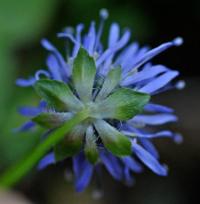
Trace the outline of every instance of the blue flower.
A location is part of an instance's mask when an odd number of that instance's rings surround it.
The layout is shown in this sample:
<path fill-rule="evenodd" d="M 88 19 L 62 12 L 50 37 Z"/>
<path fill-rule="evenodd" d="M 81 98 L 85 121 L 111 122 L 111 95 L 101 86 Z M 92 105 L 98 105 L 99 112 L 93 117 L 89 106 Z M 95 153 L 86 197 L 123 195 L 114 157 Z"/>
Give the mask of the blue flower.
<path fill-rule="evenodd" d="M 137 42 L 129 43 L 131 34 L 129 30 L 125 30 L 121 35 L 119 24 L 115 23 L 111 24 L 108 39 L 107 48 L 103 48 L 101 41 L 101 36 L 103 32 L 103 27 L 108 14 L 104 8 L 100 13 L 101 21 L 97 30 L 95 22 L 91 22 L 88 33 L 83 34 L 84 24 L 78 24 L 75 30 L 67 28 L 57 36 L 67 41 L 69 45 L 66 51 L 66 59 L 46 38 L 41 41 L 42 45 L 49 53 L 46 62 L 48 70 L 40 70 L 36 72 L 35 76 L 25 79 L 20 78 L 16 81 L 17 85 L 25 87 L 35 85 L 42 77 L 60 82 L 71 85 L 73 74 L 73 65 L 78 57 L 82 46 L 94 60 L 96 68 L 95 85 L 92 91 L 92 101 L 97 101 L 97 103 L 110 95 L 116 86 L 139 93 L 154 95 L 173 88 L 181 89 L 185 86 L 183 80 L 175 84 L 172 80 L 178 76 L 180 72 L 171 69 L 163 65 L 155 65 L 150 62 L 152 58 L 171 47 L 176 46 L 180 46 L 183 42 L 182 38 L 178 37 L 153 49 L 146 47 L 140 47 Z M 128 185 L 132 185 L 134 182 L 133 173 L 138 173 L 142 172 L 143 168 L 139 161 L 143 163 L 155 173 L 161 176 L 167 176 L 167 166 L 159 163 L 159 154 L 152 142 L 153 138 L 164 137 L 171 138 L 176 142 L 181 142 L 180 134 L 165 130 L 157 132 L 152 127 L 172 122 L 176 122 L 177 118 L 172 108 L 150 102 L 143 106 L 143 113 L 138 113 L 131 118 L 125 118 L 117 116 L 115 111 L 115 117 L 108 120 L 97 119 L 93 124 L 83 124 L 77 127 L 71 134 L 80 136 L 81 138 L 85 137 L 85 148 L 87 148 L 87 141 L 90 144 L 87 150 L 80 149 L 73 157 L 73 167 L 75 178 L 75 186 L 77 191 L 83 191 L 90 181 L 94 172 L 99 174 L 99 169 L 102 163 L 114 179 L 121 181 Z M 43 115 L 42 121 L 32 120 L 20 127 L 19 130 L 28 130 L 38 123 L 50 128 L 55 128 L 70 117 L 72 113 L 58 112 L 55 109 L 49 108 L 46 102 L 41 102 L 38 107 L 24 107 L 20 109 L 20 113 L 25 116 L 32 118 L 38 117 L 41 113 L 51 113 L 51 118 L 48 114 L 48 121 L 44 121 L 47 115 Z M 105 144 L 107 141 L 102 137 L 98 137 L 94 140 L 93 135 L 98 134 L 110 137 L 109 132 L 112 134 L 123 134 L 130 141 L 131 149 L 131 155 L 121 155 L 111 147 Z M 55 152 L 52 151 L 42 159 L 39 165 L 39 169 L 42 169 L 48 165 L 57 162 L 57 159 L 62 161 L 66 157 L 56 158 Z M 77 86 L 75 89 L 81 89 L 85 93 L 78 92 L 80 100 L 73 98 L 76 102 L 76 106 L 71 109 L 78 108 L 84 101 L 88 103 L 84 87 Z M 100 109 L 96 112 L 94 107 L 94 112 L 95 118 L 102 117 L 106 118 L 114 109 L 110 112 L 111 105 L 107 113 L 103 108 L 102 102 Z M 93 146 L 99 157 L 95 164 L 88 159 L 87 154 Z M 117 69 L 120 66 L 120 76 L 118 80 L 114 76 L 110 82 L 108 77 L 113 74 L 112 71 Z M 91 83 L 87 80 L 84 84 Z"/>

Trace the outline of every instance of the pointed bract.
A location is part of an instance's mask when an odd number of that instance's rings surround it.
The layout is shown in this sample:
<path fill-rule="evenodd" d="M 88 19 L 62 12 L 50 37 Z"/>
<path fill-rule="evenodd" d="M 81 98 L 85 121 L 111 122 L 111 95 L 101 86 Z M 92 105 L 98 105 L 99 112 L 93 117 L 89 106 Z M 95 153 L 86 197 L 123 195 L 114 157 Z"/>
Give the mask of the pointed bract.
<path fill-rule="evenodd" d="M 94 131 L 92 126 L 89 126 L 86 131 L 85 140 L 85 145 L 84 150 L 86 157 L 90 163 L 91 162 L 93 164 L 97 162 L 98 158 L 98 151 L 96 141 L 96 136 L 94 135 Z"/>
<path fill-rule="evenodd" d="M 106 77 L 103 84 L 101 89 L 96 98 L 95 101 L 98 101 L 103 99 L 109 95 L 118 84 L 119 86 L 119 83 L 121 79 L 121 67 L 116 67 L 118 68 L 115 68 L 111 70 L 110 71 Z"/>
<path fill-rule="evenodd" d="M 74 61 L 73 67 L 73 71 L 72 76 L 73 82 L 78 95 L 83 102 L 89 102 L 92 98 L 92 93 L 95 76 L 96 72 L 96 68 L 95 63 L 93 58 L 89 56 L 88 52 L 82 48 L 80 48 L 77 56 Z"/>
<path fill-rule="evenodd" d="M 32 117 L 32 122 L 33 121 L 38 124 L 44 127 L 49 128 L 55 128 L 61 126 L 65 121 L 70 119 L 73 115 L 72 113 L 62 112 L 64 113 L 49 112 L 45 112 L 33 118 Z"/>
<path fill-rule="evenodd" d="M 67 110 L 73 111 L 77 111 L 82 109 L 83 105 L 77 97 L 73 94 L 68 85 L 62 82 L 54 80 L 44 79 L 42 80 L 38 80 L 35 84 L 34 86 L 37 93 L 52 106 L 57 110 L 60 111 L 69 111 Z"/>
<path fill-rule="evenodd" d="M 54 151 L 56 160 L 59 161 L 71 156 L 72 156 L 79 152 L 83 145 L 83 138 L 86 130 L 86 126 L 82 124 L 78 124 L 80 125 L 75 126 L 70 133 L 68 133 L 62 141 L 54 147 Z"/>
<path fill-rule="evenodd" d="M 122 120 L 126 120 L 130 119 L 141 112 L 143 109 L 144 105 L 146 105 L 151 97 L 147 94 L 143 93 L 134 91 L 130 89 L 124 88 L 119 88 L 113 93 L 104 100 L 97 103 L 96 111 L 96 113 L 94 109 L 93 115 L 94 117 L 101 118 L 105 118 Z"/>
<path fill-rule="evenodd" d="M 106 148 L 111 151 L 114 155 L 120 156 L 129 155 L 131 154 L 131 143 L 127 137 L 122 134 L 116 129 L 112 126 L 107 123 L 106 121 L 102 120 L 96 120 L 94 124 L 96 129 L 100 136 Z"/>

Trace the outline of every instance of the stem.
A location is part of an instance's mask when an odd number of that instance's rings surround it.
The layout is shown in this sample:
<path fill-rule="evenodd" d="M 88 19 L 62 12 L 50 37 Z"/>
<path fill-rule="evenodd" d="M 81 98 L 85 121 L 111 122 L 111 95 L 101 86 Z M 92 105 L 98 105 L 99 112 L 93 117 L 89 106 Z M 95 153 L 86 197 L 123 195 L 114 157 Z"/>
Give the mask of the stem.
<path fill-rule="evenodd" d="M 83 110 L 85 111 L 81 111 L 75 115 L 72 119 L 68 120 L 64 125 L 57 129 L 48 136 L 48 138 L 38 145 L 35 150 L 30 153 L 27 157 L 9 169 L 2 175 L 0 177 L 0 187 L 7 188 L 11 187 L 12 186 L 16 183 L 34 166 L 41 158 L 44 155 L 49 151 L 51 147 L 59 142 L 71 129 L 84 120 L 88 117 L 87 111 Z"/>

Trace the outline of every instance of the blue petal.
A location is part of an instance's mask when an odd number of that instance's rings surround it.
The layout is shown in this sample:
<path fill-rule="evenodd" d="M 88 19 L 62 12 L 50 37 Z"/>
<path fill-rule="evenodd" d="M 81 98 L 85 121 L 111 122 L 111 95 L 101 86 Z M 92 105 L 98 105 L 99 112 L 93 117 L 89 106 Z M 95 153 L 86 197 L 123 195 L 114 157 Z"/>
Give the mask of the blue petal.
<path fill-rule="evenodd" d="M 127 47 L 120 55 L 117 59 L 116 62 L 116 64 L 120 63 L 123 68 L 123 71 L 126 71 L 127 73 L 129 66 L 130 68 L 130 64 L 131 64 L 137 59 L 137 55 L 139 50 L 139 44 L 137 43 L 133 43 Z"/>
<path fill-rule="evenodd" d="M 99 67 L 99 65 L 101 65 L 106 59 L 112 55 L 117 51 L 126 45 L 130 37 L 130 31 L 127 30 L 118 42 L 116 42 L 113 46 L 109 48 L 98 58 L 96 62 L 96 66 Z M 103 75 L 106 70 L 100 70 L 102 69 L 99 70 L 101 74 L 101 71 Z"/>
<path fill-rule="evenodd" d="M 29 117 L 34 117 L 41 113 L 41 109 L 37 107 L 23 107 L 19 109 L 19 113 L 24 116 Z"/>
<path fill-rule="evenodd" d="M 46 62 L 47 65 L 49 70 L 51 73 L 53 79 L 57 80 L 62 81 L 62 77 L 61 76 L 59 64 L 56 57 L 55 56 L 51 54 L 51 55 L 48 56 Z"/>
<path fill-rule="evenodd" d="M 76 42 L 77 42 L 74 46 L 72 56 L 72 58 L 75 58 L 76 57 L 81 44 L 81 33 L 84 27 L 84 25 L 82 24 L 78 24 L 76 28 Z"/>
<path fill-rule="evenodd" d="M 69 66 L 65 61 L 62 56 L 59 52 L 48 40 L 44 39 L 40 41 L 42 42 L 41 43 L 44 48 L 46 48 L 46 49 L 54 54 L 58 61 L 59 65 L 61 68 L 60 72 L 61 72 L 62 77 L 64 81 L 67 81 L 69 76 L 70 76 L 71 73 L 69 72 L 71 71 Z"/>
<path fill-rule="evenodd" d="M 147 104 L 144 108 L 145 111 L 152 112 L 168 113 L 171 113 L 175 111 L 171 108 L 166 106 L 165 106 L 157 104 L 150 103 L 148 104 Z"/>
<path fill-rule="evenodd" d="M 127 62 L 130 62 L 126 65 L 127 67 L 126 66 L 127 70 L 128 71 L 137 70 L 137 66 L 136 68 L 135 65 L 138 61 L 140 59 L 149 51 L 149 47 L 145 46 L 141 48 L 140 48 L 134 57 L 136 59 L 132 60 L 131 59 Z M 126 73 L 129 74 L 129 73 L 130 72 Z"/>
<path fill-rule="evenodd" d="M 41 100 L 38 107 L 42 109 L 40 110 L 45 110 L 43 109 L 47 107 L 47 102 L 42 100 Z"/>
<path fill-rule="evenodd" d="M 142 123 L 140 124 L 155 125 L 161 125 L 169 122 L 173 122 L 177 121 L 177 117 L 176 116 L 171 114 L 163 113 L 163 114 L 147 115 L 138 115 L 133 118 L 134 119 L 129 120 L 129 122 L 137 124 L 138 124 Z"/>
<path fill-rule="evenodd" d="M 54 52 L 58 50 L 47 40 L 45 39 L 42 39 L 41 42 L 42 46 L 49 51 L 50 51 Z"/>
<path fill-rule="evenodd" d="M 137 53 L 136 58 L 131 64 L 131 68 L 133 68 L 138 61 L 151 49 L 147 46 L 144 46 L 140 48 Z"/>
<path fill-rule="evenodd" d="M 117 23 L 113 23 L 110 28 L 108 43 L 108 48 L 111 48 L 116 45 L 119 38 L 120 34 L 120 29 L 118 24 Z M 103 66 L 102 68 L 101 66 L 101 71 L 100 73 L 104 75 L 106 75 L 110 69 L 112 65 L 113 61 L 114 53 L 112 54 L 105 59 Z"/>
<path fill-rule="evenodd" d="M 35 78 L 36 80 L 40 80 L 40 76 L 43 75 L 48 78 L 50 78 L 50 76 L 49 72 L 48 72 L 45 70 L 38 70 L 35 74 Z"/>
<path fill-rule="evenodd" d="M 128 186 L 133 186 L 135 182 L 135 181 L 132 175 L 131 174 L 130 169 L 127 167 L 125 167 L 124 170 L 125 184 Z"/>
<path fill-rule="evenodd" d="M 34 84 L 36 81 L 37 80 L 33 77 L 32 77 L 28 79 L 24 79 L 20 78 L 16 80 L 16 85 L 23 87 L 26 87 L 34 85 Z"/>
<path fill-rule="evenodd" d="M 129 72 L 134 70 L 133 68 L 135 64 L 149 49 L 149 47 L 144 46 L 146 47 L 139 48 L 139 44 L 137 43 L 133 43 L 133 44 L 126 48 L 120 55 L 117 59 L 114 65 L 121 64 L 123 69 L 122 75 L 122 79 L 123 79 L 129 76 L 130 73 Z M 148 64 L 150 64 L 149 62 Z"/>
<path fill-rule="evenodd" d="M 158 77 L 154 79 L 150 82 L 148 83 L 140 89 L 138 90 L 141 92 L 152 94 L 154 92 L 158 90 L 166 85 L 173 79 L 177 76 L 178 76 L 179 72 L 175 71 L 169 71 L 165 73 Z"/>
<path fill-rule="evenodd" d="M 53 152 L 52 152 L 48 154 L 39 162 L 38 167 L 38 169 L 41 170 L 45 168 L 51 164 L 54 164 L 55 162 L 55 157 Z"/>
<path fill-rule="evenodd" d="M 43 110 L 44 112 L 47 106 L 47 102 L 45 101 L 40 101 L 40 102 L 38 106 L 39 107 L 23 107 L 19 109 L 19 113 L 24 116 L 29 117 L 34 117 L 41 113 Z"/>
<path fill-rule="evenodd" d="M 117 180 L 121 180 L 123 178 L 123 174 L 122 167 L 118 159 L 110 153 L 106 151 L 101 151 L 100 153 L 100 157 L 105 166 L 108 171 L 113 177 L 113 178 Z"/>
<path fill-rule="evenodd" d="M 166 130 L 162 131 L 154 133 L 150 133 L 140 132 L 142 131 L 135 133 L 127 131 L 121 131 L 122 133 L 128 136 L 132 136 L 135 135 L 135 137 L 146 138 L 153 138 L 164 137 L 168 137 L 172 138 L 173 137 L 173 133 L 171 131 Z"/>
<path fill-rule="evenodd" d="M 95 42 L 96 38 L 95 27 L 95 25 L 93 21 L 90 26 L 88 34 L 85 39 L 84 46 L 84 47 L 88 52 L 90 55 L 91 56 L 93 55 L 94 51 Z"/>
<path fill-rule="evenodd" d="M 70 40 L 71 40 L 72 44 L 73 42 L 75 46 L 76 44 L 80 45 L 79 44 L 71 33 L 65 32 L 67 33 L 59 33 L 58 32 L 57 37 L 62 38 L 66 38 Z"/>
<path fill-rule="evenodd" d="M 77 192 L 82 192 L 88 185 L 91 179 L 93 172 L 93 167 L 86 159 L 83 153 L 81 153 L 73 157 L 73 168 L 75 175 L 75 187 Z"/>
<path fill-rule="evenodd" d="M 139 138 L 139 140 L 143 147 L 151 154 L 157 159 L 159 159 L 159 157 L 160 157 L 158 152 L 156 148 L 152 142 L 148 139 L 143 138 Z"/>
<path fill-rule="evenodd" d="M 124 57 L 128 56 L 126 55 L 131 56 L 133 55 L 138 51 L 139 45 L 137 42 L 133 42 L 135 43 L 132 43 L 122 50 L 118 56 L 117 55 L 116 59 L 114 63 L 114 66 L 116 66 L 120 64 L 121 65 L 123 63 L 124 59 Z"/>
<path fill-rule="evenodd" d="M 19 127 L 14 129 L 14 131 L 18 132 L 22 132 L 27 131 L 34 127 L 35 127 L 35 123 L 31 121 L 29 121 L 25 123 Z"/>
<path fill-rule="evenodd" d="M 157 150 L 153 143 L 148 139 L 144 138 L 139 138 L 138 136 L 138 139 L 146 150 L 151 153 L 154 157 L 158 159 L 159 157 L 158 151 Z M 129 131 L 136 135 L 139 134 L 143 133 L 144 131 L 134 128 L 134 127 L 127 124 L 125 125 L 124 126 L 122 131 Z"/>
<path fill-rule="evenodd" d="M 175 84 L 169 83 L 171 84 L 168 84 L 162 88 L 158 90 L 153 93 L 155 96 L 155 94 L 159 94 L 166 91 L 171 90 L 176 88 L 176 89 L 180 90 L 184 88 L 185 84 L 185 82 L 181 81 L 176 82 Z"/>
<path fill-rule="evenodd" d="M 162 73 L 167 71 L 168 70 L 165 66 L 161 65 L 158 65 L 154 66 L 149 66 L 141 71 L 138 72 L 126 78 L 127 79 L 122 80 L 121 84 L 124 86 L 126 86 L 137 83 L 144 80 L 152 78 Z"/>
<path fill-rule="evenodd" d="M 81 42 L 77 41 L 77 38 L 73 38 L 75 37 L 68 31 L 65 32 L 61 33 L 59 33 L 56 35 L 60 38 L 66 38 L 70 40 L 74 45 L 73 52 L 72 51 L 72 56 L 71 56 L 73 60 L 77 55 L 78 51 L 81 45 Z M 77 33 L 78 37 L 80 37 L 81 33 L 81 32 L 83 28 L 82 26 L 81 26 L 77 28 L 78 34 Z M 67 64 L 68 65 L 68 69 L 70 70 L 68 74 L 69 75 L 71 75 L 71 70 L 69 65 Z M 83 43 L 84 45 L 84 42 Z"/>
<path fill-rule="evenodd" d="M 167 168 L 163 165 L 161 165 L 155 157 L 154 157 L 147 151 L 139 145 L 134 142 L 133 141 L 132 146 L 133 150 L 140 160 L 155 173 L 161 176 L 166 176 L 167 174 Z"/>
<path fill-rule="evenodd" d="M 178 38 L 174 39 L 174 40 L 170 42 L 164 43 L 161 45 L 151 50 L 145 54 L 135 63 L 134 68 L 135 69 L 136 69 L 154 57 L 167 49 L 173 46 L 178 46 L 182 44 L 181 38 Z"/>
<path fill-rule="evenodd" d="M 140 163 L 139 164 L 136 160 L 129 156 L 125 156 L 127 157 L 123 157 L 121 158 L 126 167 L 127 167 L 133 171 L 133 172 L 137 173 L 141 173 L 143 170 L 143 169 Z"/>
<path fill-rule="evenodd" d="M 65 32 L 60 32 L 62 33 L 58 33 L 57 36 L 57 37 L 62 38 L 66 38 L 70 40 L 71 40 L 72 43 L 77 44 L 77 42 L 73 35 L 71 34 L 73 33 Z"/>
<path fill-rule="evenodd" d="M 108 41 L 108 47 L 111 47 L 118 41 L 120 33 L 120 29 L 118 24 L 117 23 L 113 23 L 110 27 L 110 29 Z"/>

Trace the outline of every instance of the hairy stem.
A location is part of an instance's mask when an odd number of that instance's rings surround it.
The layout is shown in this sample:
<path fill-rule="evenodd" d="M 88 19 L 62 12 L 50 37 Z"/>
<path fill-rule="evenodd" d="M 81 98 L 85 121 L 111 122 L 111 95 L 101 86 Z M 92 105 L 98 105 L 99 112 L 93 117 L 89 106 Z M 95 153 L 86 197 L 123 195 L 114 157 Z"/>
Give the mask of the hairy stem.
<path fill-rule="evenodd" d="M 68 120 L 63 126 L 57 129 L 53 132 L 41 143 L 37 146 L 35 150 L 30 153 L 27 157 L 9 169 L 2 175 L 0 177 L 0 187 L 4 188 L 8 188 L 12 186 L 18 182 L 29 170 L 34 167 L 39 160 L 50 150 L 52 146 L 56 144 L 75 126 L 84 120 L 88 117 L 87 111 L 86 110 L 82 111 L 81 111 L 75 115 L 72 119 Z"/>

